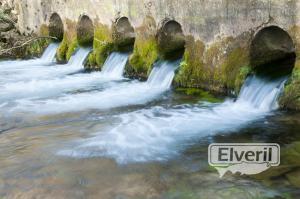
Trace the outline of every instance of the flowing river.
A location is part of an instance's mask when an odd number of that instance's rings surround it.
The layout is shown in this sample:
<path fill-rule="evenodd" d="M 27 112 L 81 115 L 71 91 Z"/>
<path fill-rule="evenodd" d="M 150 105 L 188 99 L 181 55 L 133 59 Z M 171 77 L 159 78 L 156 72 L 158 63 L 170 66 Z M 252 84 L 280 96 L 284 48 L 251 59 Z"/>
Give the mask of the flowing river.
<path fill-rule="evenodd" d="M 83 64 L 91 49 L 79 48 L 66 65 L 56 65 L 54 57 L 58 44 L 51 44 L 41 58 L 27 61 L 10 61 L 0 62 L 0 198 L 128 198 L 132 199 L 149 198 L 207 198 L 213 196 L 217 198 L 280 198 L 287 194 L 300 194 L 298 189 L 282 185 L 275 187 L 269 186 L 258 180 L 236 176 L 228 176 L 221 180 L 217 172 L 209 167 L 207 161 L 207 147 L 210 142 L 273 142 L 283 144 L 300 137 L 297 132 L 300 128 L 299 113 L 278 111 L 278 99 L 288 78 L 269 79 L 253 76 L 247 78 L 237 99 L 226 98 L 218 98 L 217 102 L 210 102 L 198 96 L 188 96 L 172 89 L 171 84 L 181 61 L 160 61 L 155 64 L 146 82 L 126 79 L 123 75 L 129 54 L 113 52 L 107 59 L 101 72 L 86 73 L 83 69 Z"/>

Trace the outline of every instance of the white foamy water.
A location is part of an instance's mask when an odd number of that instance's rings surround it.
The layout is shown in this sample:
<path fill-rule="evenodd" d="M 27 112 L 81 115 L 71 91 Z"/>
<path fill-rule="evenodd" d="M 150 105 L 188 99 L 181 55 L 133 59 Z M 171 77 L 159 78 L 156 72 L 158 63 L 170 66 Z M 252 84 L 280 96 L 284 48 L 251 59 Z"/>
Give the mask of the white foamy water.
<path fill-rule="evenodd" d="M 117 86 L 101 91 L 96 91 L 87 93 L 71 94 L 56 99 L 36 100 L 31 100 L 25 99 L 17 101 L 17 105 L 11 111 L 30 111 L 42 114 L 80 111 L 88 109 L 104 109 L 132 105 L 144 104 L 157 98 L 163 93 L 169 89 L 175 74 L 173 73 L 178 66 L 179 62 L 175 62 L 161 62 L 153 69 L 147 82 L 126 82 L 122 83 Z"/>
<path fill-rule="evenodd" d="M 158 106 L 116 116 L 122 121 L 107 132 L 98 132 L 95 137 L 79 141 L 72 150 L 62 150 L 57 154 L 81 158 L 88 157 L 102 156 L 115 159 L 120 164 L 135 162 L 160 161 L 166 160 L 173 157 L 202 137 L 238 128 L 250 123 L 251 121 L 261 119 L 278 107 L 277 100 L 281 92 L 285 82 L 285 78 L 274 81 L 268 81 L 254 77 L 249 77 L 245 83 L 237 100 L 233 101 L 229 100 L 221 104 L 216 104 L 204 107 L 200 105 L 187 105 L 177 106 L 168 109 Z"/>
<path fill-rule="evenodd" d="M 28 68 L 25 67 L 15 68 L 12 70 L 4 71 L 0 72 L 3 74 L 0 77 L 0 82 L 3 83 L 13 82 L 20 81 L 28 81 L 46 79 L 56 78 L 65 76 L 69 74 L 75 73 L 81 70 L 84 68 L 83 63 L 88 55 L 91 49 L 87 48 L 81 48 L 76 51 L 76 52 L 71 58 L 67 64 L 61 65 L 57 65 L 47 66 L 35 68 L 30 67 Z"/>
<path fill-rule="evenodd" d="M 9 82 L 0 86 L 0 101 L 13 100 L 24 98 L 28 98 L 32 99 L 37 98 L 42 98 L 49 97 L 63 93 L 79 90 L 87 90 L 93 88 L 104 86 L 100 84 L 112 81 L 120 80 L 123 79 L 122 75 L 129 55 L 120 53 L 113 53 L 109 57 L 105 63 L 104 68 L 105 70 L 101 72 L 85 73 L 81 73 L 59 77 L 55 77 L 48 79 L 35 79 L 28 81 Z M 81 63 L 82 59 L 76 61 L 74 58 L 70 61 L 69 65 L 73 65 L 75 61 L 75 64 L 83 67 Z M 113 82 L 110 84 L 105 84 L 106 88 L 116 84 Z M 61 70 L 65 70 L 62 67 Z"/>
<path fill-rule="evenodd" d="M 59 43 L 51 43 L 45 50 L 42 56 L 39 58 L 27 60 L 9 61 L 4 61 L 0 62 L 0 71 L 7 70 L 11 70 L 21 68 L 25 68 L 41 66 L 50 65 L 55 63 L 55 59 L 56 51 L 59 45 Z"/>
<path fill-rule="evenodd" d="M 107 76 L 116 78 L 120 78 L 123 77 L 124 70 L 128 59 L 129 55 L 130 54 L 126 53 L 113 52 L 107 59 L 103 65 L 101 73 L 104 75 L 102 76 Z"/>

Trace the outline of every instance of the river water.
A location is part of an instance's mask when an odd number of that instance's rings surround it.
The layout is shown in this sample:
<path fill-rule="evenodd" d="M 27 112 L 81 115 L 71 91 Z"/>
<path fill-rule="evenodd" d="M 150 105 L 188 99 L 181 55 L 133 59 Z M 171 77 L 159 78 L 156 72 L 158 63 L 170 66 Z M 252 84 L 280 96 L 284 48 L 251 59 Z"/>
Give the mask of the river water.
<path fill-rule="evenodd" d="M 148 198 L 283 198 L 287 195 L 299 196 L 299 190 L 283 184 L 276 186 L 268 186 L 261 181 L 229 174 L 220 180 L 217 172 L 209 167 L 207 161 L 207 146 L 213 142 L 274 142 L 285 144 L 300 138 L 297 132 L 300 128 L 299 114 L 279 111 L 277 101 L 287 77 L 271 80 L 252 76 L 247 79 L 237 99 L 221 98 L 221 102 L 213 103 L 196 96 L 188 96 L 172 89 L 171 84 L 180 61 L 161 61 L 156 63 L 147 81 L 143 82 L 127 79 L 122 76 L 129 54 L 113 52 L 108 58 L 101 72 L 87 73 L 83 71 L 83 63 L 91 49 L 78 49 L 67 65 L 55 65 L 54 56 L 57 45 L 53 44 L 48 47 L 42 58 L 28 61 L 10 61 L 0 63 L 0 177 L 0 198 L 131 198 L 135 199 Z"/>

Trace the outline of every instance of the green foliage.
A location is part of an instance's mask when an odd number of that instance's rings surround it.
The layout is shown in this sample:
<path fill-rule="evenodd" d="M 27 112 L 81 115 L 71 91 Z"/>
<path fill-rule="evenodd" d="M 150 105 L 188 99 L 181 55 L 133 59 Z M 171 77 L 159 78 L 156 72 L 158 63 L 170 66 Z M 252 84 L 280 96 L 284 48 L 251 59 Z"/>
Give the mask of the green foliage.
<path fill-rule="evenodd" d="M 27 45 L 26 46 L 24 50 L 25 54 L 25 57 L 37 57 L 41 56 L 46 47 L 49 45 L 50 41 L 49 39 L 38 39 Z M 20 50 L 22 50 L 21 48 Z"/>
<path fill-rule="evenodd" d="M 157 59 L 158 58 L 157 43 L 154 37 L 144 38 L 138 37 L 140 38 L 136 38 L 134 49 L 133 53 L 130 58 L 129 63 L 133 74 L 137 74 L 140 76 L 147 77 L 149 74 L 152 68 L 152 66 Z"/>

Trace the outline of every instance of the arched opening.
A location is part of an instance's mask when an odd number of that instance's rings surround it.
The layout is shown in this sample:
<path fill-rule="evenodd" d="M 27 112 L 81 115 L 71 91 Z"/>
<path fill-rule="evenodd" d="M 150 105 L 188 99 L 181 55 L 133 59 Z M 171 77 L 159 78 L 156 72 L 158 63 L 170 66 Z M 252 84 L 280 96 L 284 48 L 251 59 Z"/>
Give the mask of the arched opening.
<path fill-rule="evenodd" d="M 276 26 L 271 26 L 264 28 L 257 33 L 254 38 L 251 44 L 250 51 L 250 64 L 258 74 L 273 76 L 286 75 L 291 73 L 293 69 L 295 62 L 296 57 L 295 50 L 295 46 L 292 39 L 287 32 L 280 28 Z"/>
<path fill-rule="evenodd" d="M 49 20 L 49 24 L 48 29 L 49 27 L 49 36 L 57 38 L 58 41 L 62 41 L 64 33 L 64 26 L 61 18 L 57 13 L 53 13 L 50 18 Z"/>
<path fill-rule="evenodd" d="M 127 17 L 120 17 L 115 21 L 113 29 L 113 38 L 115 42 L 121 50 L 127 50 L 132 49 L 135 41 L 135 33 L 134 29 L 129 20 Z"/>
<path fill-rule="evenodd" d="M 181 25 L 176 21 L 174 20 L 165 20 L 162 24 L 162 25 L 157 34 L 157 38 L 158 46 L 159 51 L 162 56 L 168 59 L 175 58 L 177 58 L 183 55 L 185 47 L 185 39 Z"/>
<path fill-rule="evenodd" d="M 94 26 L 92 20 L 86 15 L 82 15 L 81 17 L 80 15 L 79 21 L 77 25 L 77 38 L 79 45 L 84 46 L 90 46 L 93 44 L 94 36 Z"/>

